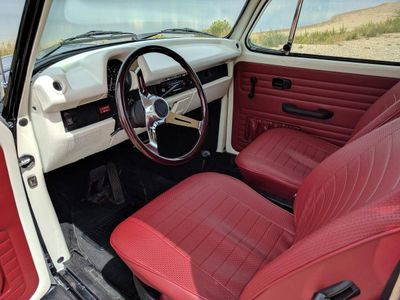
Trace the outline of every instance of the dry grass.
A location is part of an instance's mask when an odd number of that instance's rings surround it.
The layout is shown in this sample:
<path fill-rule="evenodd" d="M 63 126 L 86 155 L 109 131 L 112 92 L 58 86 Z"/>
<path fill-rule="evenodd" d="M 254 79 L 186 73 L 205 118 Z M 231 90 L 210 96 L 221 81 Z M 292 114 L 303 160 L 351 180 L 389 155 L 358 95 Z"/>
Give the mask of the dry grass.
<path fill-rule="evenodd" d="M 329 30 L 308 32 L 306 31 L 296 35 L 295 39 L 295 43 L 302 44 L 327 45 L 341 42 L 381 36 L 381 35 L 389 33 L 396 33 L 400 32 L 400 13 L 399 16 L 385 21 L 376 23 L 372 22 L 358 26 L 351 30 L 344 27 L 337 29 L 333 28 Z M 265 32 L 257 33 L 251 36 L 251 41 L 256 45 L 268 48 L 275 48 L 282 45 L 287 42 L 288 34 L 284 32 L 276 31 L 271 31 L 269 32 Z"/>
<path fill-rule="evenodd" d="M 1 43 L 0 44 L 0 56 L 3 56 L 12 54 L 14 50 L 15 46 L 15 44 L 11 42 L 3 42 Z"/>
<path fill-rule="evenodd" d="M 377 37 L 387 34 L 400 32 L 400 16 L 399 3 L 394 3 L 390 4 L 385 4 L 375 7 L 343 14 L 334 17 L 329 21 L 314 25 L 298 28 L 295 40 L 295 44 L 312 45 L 330 45 L 342 42 Z M 275 49 L 279 48 L 288 41 L 288 30 L 274 30 L 276 31 L 254 32 L 251 36 L 251 41 L 258 46 Z"/>

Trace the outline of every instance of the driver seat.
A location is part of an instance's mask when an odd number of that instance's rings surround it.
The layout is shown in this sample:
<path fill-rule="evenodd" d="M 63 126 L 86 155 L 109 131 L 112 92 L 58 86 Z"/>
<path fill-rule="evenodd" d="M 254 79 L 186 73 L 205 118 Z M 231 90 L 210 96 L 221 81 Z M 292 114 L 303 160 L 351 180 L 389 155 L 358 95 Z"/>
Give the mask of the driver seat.
<path fill-rule="evenodd" d="M 190 177 L 157 198 L 119 225 L 111 235 L 111 244 L 138 279 L 162 293 L 164 298 L 181 299 L 311 299 L 316 292 L 345 280 L 351 280 L 361 291 L 361 299 L 378 299 L 400 257 L 400 120 L 395 120 L 364 136 L 338 150 L 314 169 L 300 187 L 292 214 L 274 205 L 243 183 L 228 176 L 212 173 L 203 173 Z"/>

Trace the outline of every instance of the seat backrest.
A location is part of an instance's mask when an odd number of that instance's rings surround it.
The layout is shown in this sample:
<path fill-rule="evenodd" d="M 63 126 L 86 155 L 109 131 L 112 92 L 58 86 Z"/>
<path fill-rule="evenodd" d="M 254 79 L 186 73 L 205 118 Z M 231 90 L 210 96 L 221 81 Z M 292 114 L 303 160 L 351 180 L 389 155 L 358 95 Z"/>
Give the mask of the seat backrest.
<path fill-rule="evenodd" d="M 384 94 L 373 104 L 371 106 L 361 118 L 354 128 L 352 135 L 349 141 L 350 142 L 393 120 L 400 116 L 400 82 L 395 85 Z"/>
<path fill-rule="evenodd" d="M 387 279 L 400 257 L 400 182 L 400 119 L 397 119 L 371 132 L 340 149 L 315 168 L 307 178 L 299 190 L 294 209 L 296 229 L 295 241 L 292 247 L 277 258 L 260 269 L 249 283 L 241 295 L 242 299 L 265 298 L 283 298 L 310 299 L 314 292 L 342 280 L 349 279 L 355 281 L 369 300 L 377 298 Z"/>

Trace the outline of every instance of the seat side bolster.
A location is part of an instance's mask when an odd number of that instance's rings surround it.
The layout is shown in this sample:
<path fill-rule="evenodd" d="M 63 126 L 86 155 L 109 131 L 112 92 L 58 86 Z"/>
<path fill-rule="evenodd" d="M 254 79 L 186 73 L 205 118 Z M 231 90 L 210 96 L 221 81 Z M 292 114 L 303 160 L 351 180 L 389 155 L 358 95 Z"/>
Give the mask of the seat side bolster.
<path fill-rule="evenodd" d="M 271 281 L 265 275 L 261 283 L 260 278 L 251 281 L 246 287 L 241 295 L 240 299 L 311 299 L 315 292 L 339 282 L 343 280 L 351 280 L 360 288 L 361 294 L 365 296 L 369 299 L 378 299 L 380 296 L 385 285 L 398 261 L 398 246 L 400 243 L 400 228 L 379 234 L 359 241 L 346 247 L 340 248 L 294 269 L 289 270 L 284 274 L 280 272 L 282 276 L 278 277 Z M 269 270 L 267 265 L 265 272 L 269 273 L 273 271 L 274 267 Z M 281 257 L 287 261 L 286 253 Z M 257 280 L 259 280 L 259 286 L 255 285 Z M 276 262 L 272 262 L 272 264 L 279 262 L 279 257 Z"/>

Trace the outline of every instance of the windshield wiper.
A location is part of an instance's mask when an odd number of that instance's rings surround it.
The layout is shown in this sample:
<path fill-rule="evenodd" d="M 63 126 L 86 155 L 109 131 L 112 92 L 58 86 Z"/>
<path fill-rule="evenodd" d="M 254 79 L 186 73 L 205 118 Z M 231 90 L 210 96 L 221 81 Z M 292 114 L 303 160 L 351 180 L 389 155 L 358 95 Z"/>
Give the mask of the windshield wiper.
<path fill-rule="evenodd" d="M 133 39 L 131 40 L 137 40 L 138 38 L 136 34 L 131 32 L 117 31 L 108 31 L 94 30 L 69 38 L 66 39 L 61 42 L 63 45 L 70 44 L 85 42 L 90 42 L 98 40 L 106 40 L 119 39 L 123 37 L 124 36 L 129 36 Z"/>
<path fill-rule="evenodd" d="M 58 50 L 65 45 L 78 44 L 89 42 L 93 42 L 103 40 L 107 40 L 120 39 L 126 37 L 130 37 L 132 41 L 138 40 L 138 36 L 134 33 L 130 32 L 118 31 L 109 31 L 94 30 L 81 34 L 65 39 L 51 48 L 48 48 L 46 53 L 39 58 L 42 59 L 47 57 Z"/>
<path fill-rule="evenodd" d="M 170 28 L 168 29 L 164 29 L 160 31 L 147 34 L 139 35 L 139 38 L 144 39 L 150 38 L 156 36 L 160 34 L 196 34 L 211 37 L 215 38 L 216 36 L 206 32 L 197 30 L 190 28 Z"/>

